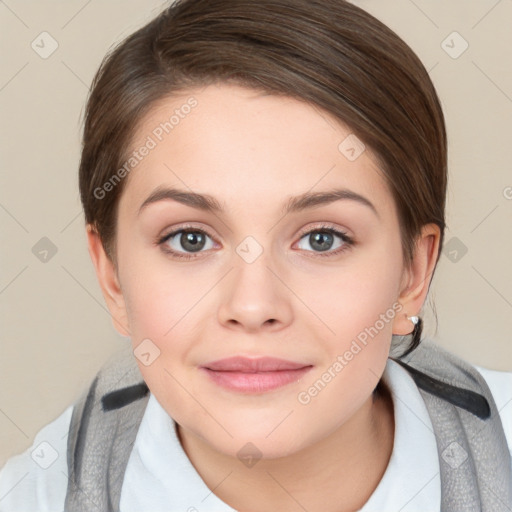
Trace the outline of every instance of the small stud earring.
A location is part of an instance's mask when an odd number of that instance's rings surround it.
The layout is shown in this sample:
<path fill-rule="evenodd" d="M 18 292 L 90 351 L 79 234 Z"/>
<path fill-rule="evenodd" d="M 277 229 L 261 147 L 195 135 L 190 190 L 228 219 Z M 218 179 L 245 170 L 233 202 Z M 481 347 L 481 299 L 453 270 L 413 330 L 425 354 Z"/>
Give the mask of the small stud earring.
<path fill-rule="evenodd" d="M 415 325 L 417 324 L 419 320 L 418 316 L 411 316 L 406 318 L 408 318 L 408 320 L 409 320 Z"/>

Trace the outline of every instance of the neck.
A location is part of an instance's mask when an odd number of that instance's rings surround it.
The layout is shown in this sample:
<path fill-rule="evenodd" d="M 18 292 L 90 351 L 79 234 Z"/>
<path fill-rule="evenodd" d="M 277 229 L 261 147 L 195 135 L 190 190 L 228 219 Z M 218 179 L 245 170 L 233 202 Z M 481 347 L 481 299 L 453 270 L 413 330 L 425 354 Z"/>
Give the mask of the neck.
<path fill-rule="evenodd" d="M 305 449 L 287 456 L 273 459 L 260 459 L 257 464 L 249 468 L 243 466 L 239 460 L 217 451 L 191 432 L 177 425 L 178 436 L 187 455 L 205 483 L 222 500 L 234 509 L 245 512 L 261 512 L 279 509 L 292 511 L 319 510 L 326 512 L 340 512 L 357 510 L 366 503 L 383 476 L 392 453 L 394 434 L 394 420 L 392 399 L 389 390 L 381 380 L 376 390 L 353 416 L 330 435 Z"/>

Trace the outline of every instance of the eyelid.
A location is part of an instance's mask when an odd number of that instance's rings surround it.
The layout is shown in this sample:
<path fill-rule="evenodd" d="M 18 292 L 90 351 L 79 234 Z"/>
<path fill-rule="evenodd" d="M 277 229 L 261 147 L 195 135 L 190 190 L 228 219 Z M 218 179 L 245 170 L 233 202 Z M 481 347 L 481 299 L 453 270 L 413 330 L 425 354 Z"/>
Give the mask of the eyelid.
<path fill-rule="evenodd" d="M 162 243 L 172 235 L 175 235 L 180 232 L 189 230 L 190 231 L 194 230 L 203 232 L 209 236 L 213 241 L 217 242 L 216 238 L 207 228 L 198 226 L 193 224 L 186 223 L 179 226 L 171 229 L 167 232 L 164 232 L 165 234 L 157 236 L 157 243 Z"/>
<path fill-rule="evenodd" d="M 353 240 L 353 237 L 349 234 L 347 229 L 345 228 L 338 227 L 334 224 L 328 222 L 324 222 L 320 221 L 318 224 L 311 226 L 311 225 L 300 230 L 299 233 L 300 238 L 307 234 L 308 234 L 312 231 L 321 230 L 333 230 L 341 233 L 349 240 Z"/>

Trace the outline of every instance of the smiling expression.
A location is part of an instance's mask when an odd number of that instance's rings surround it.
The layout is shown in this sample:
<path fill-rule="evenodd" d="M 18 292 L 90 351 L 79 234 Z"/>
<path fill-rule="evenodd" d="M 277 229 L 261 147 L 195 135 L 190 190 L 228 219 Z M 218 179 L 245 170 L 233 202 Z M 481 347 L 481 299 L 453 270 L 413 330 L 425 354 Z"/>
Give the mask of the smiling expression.
<path fill-rule="evenodd" d="M 385 369 L 394 325 L 390 320 L 307 406 L 297 400 L 298 394 L 313 384 L 350 347 L 352 341 L 397 302 L 403 282 L 402 248 L 398 218 L 393 198 L 369 149 L 351 160 L 339 148 L 351 133 L 348 127 L 316 107 L 292 98 L 270 95 L 232 85 L 223 84 L 188 90 L 158 102 L 143 118 L 132 140 L 132 147 L 140 147 L 152 132 L 192 95 L 198 105 L 153 147 L 127 178 L 118 208 L 117 241 L 118 278 L 122 289 L 124 318 L 135 349 L 144 339 L 159 350 L 159 356 L 148 366 L 138 362 L 143 376 L 156 399 L 179 424 L 223 453 L 232 455 L 249 440 L 270 458 L 294 452 L 326 437 L 371 402 L 371 394 Z M 308 366 L 309 370 L 268 388 L 233 389 L 218 382 L 202 368 L 208 363 L 233 356 L 278 358 Z"/>

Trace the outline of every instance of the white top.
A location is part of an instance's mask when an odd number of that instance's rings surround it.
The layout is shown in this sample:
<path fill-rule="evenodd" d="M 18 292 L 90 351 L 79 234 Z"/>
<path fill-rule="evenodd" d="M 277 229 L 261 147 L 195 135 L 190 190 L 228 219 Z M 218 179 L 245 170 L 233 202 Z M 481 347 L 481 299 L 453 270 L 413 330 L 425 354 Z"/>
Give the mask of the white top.
<path fill-rule="evenodd" d="M 122 512 L 160 511 L 207 512 L 235 512 L 208 488 L 189 460 L 178 439 L 173 421 L 151 394 L 128 463 L 122 488 L 120 508 Z M 412 378 L 406 370 L 394 361 L 388 358 L 383 377 L 392 394 L 395 418 L 395 434 L 393 451 L 384 475 L 375 491 L 360 512 L 381 512 L 385 510 L 399 510 L 403 512 L 439 512 L 441 496 L 440 472 L 437 448 L 432 425 L 424 402 Z M 63 511 L 67 485 L 66 441 L 72 410 L 71 405 L 55 420 L 39 431 L 32 446 L 23 453 L 9 459 L 0 472 L 0 512 L 50 512 Z M 509 449 L 512 458 L 512 372 L 500 372 L 475 366 L 485 379 L 492 393 L 502 420 Z"/>

